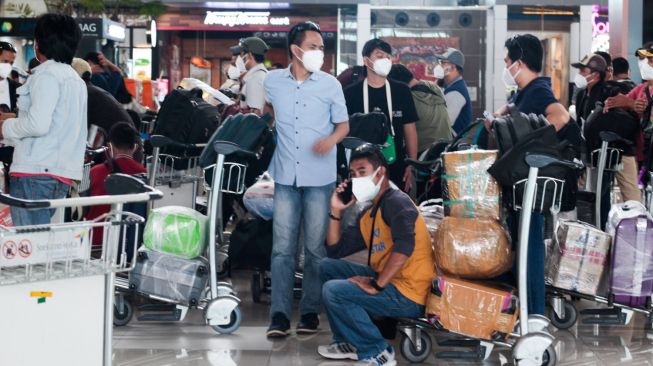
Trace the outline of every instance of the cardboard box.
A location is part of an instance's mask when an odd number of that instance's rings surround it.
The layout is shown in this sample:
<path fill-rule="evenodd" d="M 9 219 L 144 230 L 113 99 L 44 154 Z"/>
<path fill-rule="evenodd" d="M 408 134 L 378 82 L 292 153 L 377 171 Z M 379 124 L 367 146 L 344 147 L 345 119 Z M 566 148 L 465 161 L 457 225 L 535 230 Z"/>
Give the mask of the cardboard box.
<path fill-rule="evenodd" d="M 497 157 L 497 150 L 479 150 L 474 149 L 464 151 L 443 153 L 443 163 L 444 169 L 442 179 L 443 194 L 445 213 L 448 216 L 463 218 L 491 218 L 496 220 L 500 219 L 500 212 L 501 206 L 499 185 L 487 171 L 494 163 Z"/>

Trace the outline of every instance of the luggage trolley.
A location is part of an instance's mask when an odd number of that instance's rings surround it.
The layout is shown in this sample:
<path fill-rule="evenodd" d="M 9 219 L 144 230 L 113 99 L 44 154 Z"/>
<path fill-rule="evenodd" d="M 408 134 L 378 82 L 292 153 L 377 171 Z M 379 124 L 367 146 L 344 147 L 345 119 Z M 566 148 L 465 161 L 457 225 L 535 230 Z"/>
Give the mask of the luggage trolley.
<path fill-rule="evenodd" d="M 242 149 L 236 144 L 230 142 L 218 141 L 212 145 L 218 154 L 216 163 L 213 170 L 213 182 L 221 182 L 220 189 L 213 188 L 209 192 L 209 204 L 208 209 L 209 217 L 208 254 L 208 284 L 198 302 L 188 302 L 153 294 L 135 293 L 164 303 L 166 304 L 149 304 L 141 307 L 142 310 L 165 311 L 171 310 L 172 314 L 147 314 L 138 318 L 143 321 L 182 321 L 186 316 L 189 308 L 193 307 L 204 311 L 204 317 L 207 324 L 220 334 L 230 334 L 239 328 L 243 316 L 239 307 L 240 300 L 236 295 L 231 284 L 224 282 L 218 282 L 218 247 L 222 242 L 221 198 L 223 192 L 241 194 L 245 190 L 244 183 L 247 166 L 242 164 L 223 161 L 226 155 L 237 154 L 248 157 L 257 157 L 254 153 Z M 124 295 L 135 292 L 128 280 L 121 277 L 116 283 L 117 289 L 115 308 L 117 322 L 113 323 L 117 325 L 127 325 L 133 316 L 133 304 Z M 162 136 L 152 136 L 156 143 L 172 144 L 170 139 Z"/>
<path fill-rule="evenodd" d="M 557 357 L 553 344 L 554 338 L 548 331 L 549 320 L 543 316 L 529 313 L 527 298 L 527 267 L 530 215 L 522 213 L 519 225 L 518 276 L 519 304 L 519 321 L 515 324 L 516 331 L 505 338 L 490 341 L 475 339 L 449 339 L 439 342 L 439 346 L 476 347 L 474 352 L 441 352 L 435 355 L 441 358 L 488 359 L 495 346 L 511 348 L 513 357 L 519 366 L 530 365 L 556 365 Z M 582 169 L 582 165 L 572 162 L 564 161 L 545 155 L 527 154 L 525 160 L 530 168 L 528 178 L 517 183 L 513 188 L 514 207 L 524 213 L 545 210 L 545 202 L 552 202 L 553 210 L 559 209 L 565 181 L 547 177 L 538 177 L 539 169 L 551 165 L 561 165 L 574 169 Z M 400 319 L 399 331 L 402 335 L 400 350 L 403 356 L 409 361 L 415 363 L 423 362 L 431 353 L 432 345 L 428 330 L 445 330 L 435 317 L 427 319 Z M 519 188 L 523 188 L 523 198 L 520 205 L 515 193 Z"/>
<path fill-rule="evenodd" d="M 547 295 L 551 311 L 550 319 L 552 324 L 559 329 L 570 329 L 576 322 L 579 314 L 575 305 L 568 298 L 580 298 L 602 304 L 607 304 L 610 308 L 600 309 L 585 309 L 580 313 L 584 315 L 591 315 L 596 317 L 584 319 L 584 322 L 591 324 L 628 324 L 636 311 L 651 316 L 651 309 L 650 304 L 646 309 L 614 304 L 611 296 L 597 296 L 582 294 L 578 292 L 559 288 L 547 285 Z M 590 160 L 591 166 L 587 168 L 586 190 L 590 190 L 592 186 L 596 187 L 594 198 L 594 205 L 590 209 L 592 213 L 592 222 L 596 228 L 602 228 L 601 217 L 603 178 L 604 172 L 615 173 L 621 169 L 622 150 L 609 146 L 617 141 L 626 144 L 633 143 L 612 132 L 602 131 L 598 135 L 602 142 L 600 149 L 592 151 Z M 591 167 L 596 167 L 596 183 L 591 181 Z M 584 219 L 580 221 L 590 221 L 589 215 L 584 215 Z M 612 188 L 614 179 L 609 183 Z"/>
<path fill-rule="evenodd" d="M 112 211 L 93 221 L 18 227 L 0 227 L 0 240 L 3 248 L 0 257 L 0 310 L 6 315 L 0 323 L 5 331 L 0 333 L 0 342 L 4 350 L 0 354 L 0 365 L 40 365 L 45 362 L 58 365 L 69 364 L 72 358 L 76 364 L 110 366 L 112 362 L 112 334 L 114 277 L 116 273 L 130 270 L 123 243 L 128 239 L 127 228 L 134 227 L 135 236 L 145 220 L 140 216 L 122 211 L 124 203 L 143 202 L 161 198 L 162 193 L 129 176 L 117 174 L 107 178 L 105 185 L 110 195 L 104 196 L 32 201 L 14 198 L 0 193 L 0 202 L 28 209 L 47 209 L 104 204 L 112 204 Z M 91 246 L 94 228 L 103 234 L 104 249 L 100 258 L 91 257 Z"/>
<path fill-rule="evenodd" d="M 154 208 L 174 205 L 196 209 L 196 204 L 199 186 L 199 182 L 203 180 L 203 176 L 202 171 L 198 164 L 199 155 L 195 156 L 186 156 L 188 151 L 203 149 L 207 144 L 184 144 L 177 142 L 170 138 L 158 135 L 155 135 L 150 137 L 150 142 L 153 148 L 152 156 L 147 159 L 148 171 L 148 177 L 150 186 L 159 188 L 164 194 L 164 198 L 152 204 L 150 208 Z M 161 153 L 161 149 L 165 147 L 170 147 L 177 148 L 185 152 L 182 156 Z"/>

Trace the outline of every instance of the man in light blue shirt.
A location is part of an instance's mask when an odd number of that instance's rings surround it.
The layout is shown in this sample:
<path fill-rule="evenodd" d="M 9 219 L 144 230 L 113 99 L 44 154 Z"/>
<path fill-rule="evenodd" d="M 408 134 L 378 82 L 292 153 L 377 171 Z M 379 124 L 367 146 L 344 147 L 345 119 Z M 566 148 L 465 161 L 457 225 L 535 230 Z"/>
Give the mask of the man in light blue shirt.
<path fill-rule="evenodd" d="M 321 71 L 324 55 L 324 44 L 319 27 L 314 22 L 304 22 L 293 26 L 288 35 L 289 53 L 293 61 L 289 68 L 269 72 L 264 83 L 267 100 L 274 113 L 278 140 L 269 170 L 275 182 L 272 264 L 272 287 L 271 322 L 267 337 L 284 337 L 288 334 L 292 310 L 295 264 L 300 226 L 303 222 L 303 239 L 305 255 L 303 283 L 303 293 L 300 305 L 301 318 L 296 330 L 298 334 L 316 333 L 319 325 L 318 313 L 321 309 L 321 285 L 319 269 L 319 262 L 326 254 L 325 245 L 326 231 L 329 218 L 329 201 L 335 187 L 336 175 L 336 146 L 349 132 L 347 108 L 341 86 L 335 77 Z"/>
<path fill-rule="evenodd" d="M 81 32 L 76 21 L 70 16 L 54 14 L 45 14 L 38 18 L 35 30 L 35 53 L 41 64 L 35 69 L 25 84 L 17 90 L 19 97 L 17 104 L 19 112 L 18 118 L 5 118 L 0 114 L 0 138 L 15 144 L 15 148 L 11 170 L 10 191 L 12 196 L 32 200 L 65 198 L 74 180 L 81 180 L 87 134 L 87 93 L 85 84 L 70 65 L 81 37 Z M 53 209 L 29 210 L 11 207 L 12 220 L 16 226 L 43 224 L 49 224 Z"/>

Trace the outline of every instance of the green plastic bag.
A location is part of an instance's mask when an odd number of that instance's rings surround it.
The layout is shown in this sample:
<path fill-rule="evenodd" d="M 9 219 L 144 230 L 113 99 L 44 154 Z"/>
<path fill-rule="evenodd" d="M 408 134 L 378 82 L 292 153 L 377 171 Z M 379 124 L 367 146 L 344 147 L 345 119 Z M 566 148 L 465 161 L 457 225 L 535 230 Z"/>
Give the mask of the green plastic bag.
<path fill-rule="evenodd" d="M 202 255 L 206 248 L 208 225 L 208 218 L 194 210 L 185 207 L 175 206 L 167 206 L 152 210 L 149 215 L 147 223 L 144 230 L 143 241 L 146 248 L 159 252 L 169 254 L 188 259 L 192 259 Z"/>
<path fill-rule="evenodd" d="M 396 160 L 396 152 L 394 138 L 391 134 L 388 134 L 387 139 L 384 145 L 383 144 L 382 152 L 386 159 L 388 163 L 389 164 L 393 164 Z"/>

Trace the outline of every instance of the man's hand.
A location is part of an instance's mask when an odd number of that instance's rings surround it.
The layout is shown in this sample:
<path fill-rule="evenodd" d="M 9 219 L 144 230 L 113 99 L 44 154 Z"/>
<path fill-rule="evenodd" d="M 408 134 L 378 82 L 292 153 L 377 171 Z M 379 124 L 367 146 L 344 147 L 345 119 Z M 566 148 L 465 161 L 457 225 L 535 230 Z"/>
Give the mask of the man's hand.
<path fill-rule="evenodd" d="M 119 67 L 118 67 L 112 63 L 102 54 L 101 53 L 98 57 L 98 59 L 100 62 L 101 66 L 110 70 L 119 72 L 121 71 Z"/>
<path fill-rule="evenodd" d="M 331 136 L 328 137 L 320 140 L 316 143 L 314 144 L 313 148 L 313 152 L 319 155 L 323 156 L 330 152 L 333 147 L 334 147 L 335 143 L 335 142 Z"/>
<path fill-rule="evenodd" d="M 355 284 L 365 292 L 371 295 L 377 295 L 379 292 L 371 286 L 370 281 L 371 283 L 372 277 L 355 276 L 349 278 L 348 281 Z"/>
<path fill-rule="evenodd" d="M 607 98 L 604 105 L 604 112 L 608 112 L 610 109 L 617 108 L 628 108 L 633 109 L 633 100 L 626 95 L 622 94 L 617 95 L 612 97 Z"/>
<path fill-rule="evenodd" d="M 412 190 L 413 176 L 413 170 L 411 166 L 407 166 L 403 177 L 404 187 L 404 192 L 408 193 Z"/>
<path fill-rule="evenodd" d="M 645 110 L 648 105 L 648 101 L 645 99 L 639 99 L 634 102 L 634 108 L 635 112 L 641 115 L 643 114 Z"/>
<path fill-rule="evenodd" d="M 345 180 L 338 186 L 332 195 L 330 204 L 331 212 L 334 214 L 339 214 L 343 211 L 352 206 L 356 203 L 356 199 L 352 194 L 352 199 L 346 204 L 342 202 L 341 198 L 339 196 L 340 193 L 344 192 L 347 186 L 352 183 L 348 180 Z"/>
<path fill-rule="evenodd" d="M 15 118 L 18 116 L 14 113 L 4 113 L 0 112 L 0 121 L 3 121 L 10 118 Z"/>

